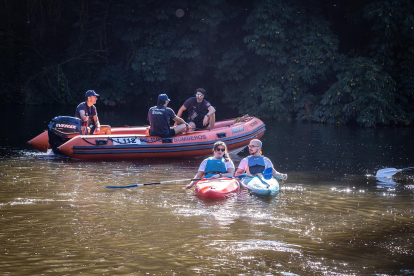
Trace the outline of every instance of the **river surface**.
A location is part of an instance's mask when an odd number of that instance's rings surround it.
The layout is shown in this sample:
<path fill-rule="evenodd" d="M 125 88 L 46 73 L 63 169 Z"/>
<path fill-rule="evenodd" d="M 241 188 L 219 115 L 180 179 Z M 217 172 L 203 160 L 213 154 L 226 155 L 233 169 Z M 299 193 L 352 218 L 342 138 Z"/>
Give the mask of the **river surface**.
<path fill-rule="evenodd" d="M 123 185 L 193 178 L 202 159 L 135 160 L 111 162 L 103 161 L 80 161 L 37 152 L 24 143 L 43 131 L 53 116 L 74 114 L 74 107 L 60 109 L 47 107 L 3 107 L 0 113 L 5 120 L 5 126 L 0 134 L 0 275 L 276 275 L 414 275 L 414 194 L 413 171 L 395 174 L 393 181 L 379 182 L 374 176 L 377 170 L 387 167 L 404 168 L 414 166 L 413 128 L 384 128 L 366 129 L 355 127 L 266 121 L 266 131 L 263 137 L 263 154 L 271 159 L 277 171 L 289 174 L 288 180 L 281 184 L 281 191 L 273 198 L 260 198 L 243 191 L 226 200 L 208 201 L 198 198 L 192 190 L 182 189 L 188 182 L 182 182 L 125 189 L 106 189 L 105 185 Z M 145 120 L 136 119 L 133 109 L 101 111 L 102 106 L 99 111 L 101 123 L 115 126 L 148 124 Z M 232 156 L 236 167 L 247 152 Z"/>

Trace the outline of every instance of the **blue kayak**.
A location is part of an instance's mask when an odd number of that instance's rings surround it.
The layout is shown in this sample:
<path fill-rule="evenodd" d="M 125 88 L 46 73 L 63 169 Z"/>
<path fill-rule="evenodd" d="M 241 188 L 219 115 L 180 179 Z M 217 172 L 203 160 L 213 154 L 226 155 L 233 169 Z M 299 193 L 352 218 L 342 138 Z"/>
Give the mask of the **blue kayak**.
<path fill-rule="evenodd" d="M 243 179 L 240 181 L 242 186 L 246 188 L 253 194 L 260 196 L 268 196 L 268 197 L 276 195 L 279 190 L 279 184 L 277 180 L 273 177 L 269 178 L 271 179 L 266 179 L 261 176 L 250 176 L 252 177 L 247 177 Z"/>

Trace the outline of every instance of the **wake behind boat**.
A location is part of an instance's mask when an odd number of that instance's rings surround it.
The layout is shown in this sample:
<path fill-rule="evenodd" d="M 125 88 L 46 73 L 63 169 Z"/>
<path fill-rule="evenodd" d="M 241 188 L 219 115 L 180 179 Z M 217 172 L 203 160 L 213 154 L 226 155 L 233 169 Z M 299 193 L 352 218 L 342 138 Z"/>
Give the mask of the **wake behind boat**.
<path fill-rule="evenodd" d="M 252 139 L 258 139 L 264 135 L 265 129 L 265 125 L 260 119 L 250 116 L 245 116 L 238 118 L 230 119 L 216 122 L 213 130 L 204 129 L 182 134 L 169 138 L 163 138 L 148 135 L 148 127 L 116 127 L 111 129 L 111 135 L 80 135 L 80 126 L 74 119 L 66 119 L 71 117 L 58 117 L 62 121 L 53 120 L 49 126 L 49 130 L 39 135 L 28 142 L 32 146 L 42 151 L 45 151 L 52 146 L 54 152 L 58 152 L 72 158 L 88 160 L 125 159 L 156 158 L 170 158 L 199 157 L 206 156 L 211 154 L 211 149 L 215 142 L 222 141 L 226 143 L 229 151 L 237 151 L 247 146 Z"/>

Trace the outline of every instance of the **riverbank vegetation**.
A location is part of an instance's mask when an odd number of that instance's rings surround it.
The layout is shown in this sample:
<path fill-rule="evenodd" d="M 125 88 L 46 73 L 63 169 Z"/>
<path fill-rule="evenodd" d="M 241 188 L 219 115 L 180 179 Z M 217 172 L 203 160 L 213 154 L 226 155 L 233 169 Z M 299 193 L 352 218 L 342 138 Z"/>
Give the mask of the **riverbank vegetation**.
<path fill-rule="evenodd" d="M 275 0 L 245 1 L 195 0 L 191 1 L 129 0 L 118 1 L 4 0 L 0 13 L 0 104 L 75 104 L 82 100 L 85 90 L 95 89 L 107 105 L 136 105 L 143 108 L 154 105 L 158 94 L 167 93 L 172 100 L 180 103 L 192 95 L 197 87 L 205 87 L 208 93 L 206 98 L 216 106 L 230 106 L 242 114 L 253 114 L 263 118 L 286 120 L 296 119 L 324 123 L 357 123 L 363 126 L 392 125 L 412 125 L 414 120 L 414 5 L 408 0 L 375 1 L 371 0 L 350 1 L 296 0 L 289 1 Z"/>

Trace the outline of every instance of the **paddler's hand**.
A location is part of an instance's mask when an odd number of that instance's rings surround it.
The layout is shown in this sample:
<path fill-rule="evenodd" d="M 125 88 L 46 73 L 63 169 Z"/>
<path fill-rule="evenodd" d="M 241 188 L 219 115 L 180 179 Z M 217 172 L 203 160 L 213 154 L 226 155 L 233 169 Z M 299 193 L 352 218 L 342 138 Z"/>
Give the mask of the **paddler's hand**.
<path fill-rule="evenodd" d="M 282 180 L 287 180 L 288 177 L 287 174 L 281 174 L 282 178 Z"/>
<path fill-rule="evenodd" d="M 186 184 L 185 189 L 189 189 L 193 187 L 193 185 L 195 184 L 191 183 L 187 185 Z"/>
<path fill-rule="evenodd" d="M 211 176 L 212 179 L 216 179 L 221 178 L 223 177 L 221 173 L 217 174 L 215 174 Z"/>
<path fill-rule="evenodd" d="M 95 127 L 94 134 L 100 134 L 100 127 L 97 127 L 96 129 Z"/>

